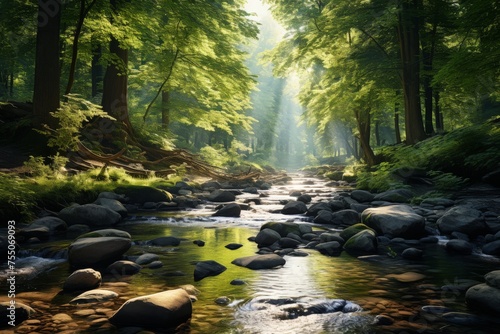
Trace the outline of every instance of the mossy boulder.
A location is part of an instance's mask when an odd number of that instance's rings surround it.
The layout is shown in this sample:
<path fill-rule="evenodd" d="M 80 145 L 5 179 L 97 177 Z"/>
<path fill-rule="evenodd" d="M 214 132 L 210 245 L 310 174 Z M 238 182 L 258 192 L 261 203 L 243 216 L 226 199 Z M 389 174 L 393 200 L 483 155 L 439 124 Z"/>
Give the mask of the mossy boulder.
<path fill-rule="evenodd" d="M 351 255 L 356 256 L 378 254 L 377 241 L 375 234 L 372 230 L 364 230 L 354 235 L 348 239 L 344 245 L 344 250 Z"/>
<path fill-rule="evenodd" d="M 143 204 L 147 202 L 168 202 L 172 201 L 173 197 L 170 193 L 164 190 L 153 187 L 145 186 L 127 185 L 129 186 L 122 186 L 118 187 L 113 191 L 116 193 L 125 195 L 129 203 Z"/>
<path fill-rule="evenodd" d="M 375 231 L 366 225 L 361 223 L 359 223 L 348 227 L 342 231 L 339 235 L 342 239 L 347 240 L 348 240 L 353 236 L 358 233 L 364 230 L 369 230 L 375 233 Z"/>

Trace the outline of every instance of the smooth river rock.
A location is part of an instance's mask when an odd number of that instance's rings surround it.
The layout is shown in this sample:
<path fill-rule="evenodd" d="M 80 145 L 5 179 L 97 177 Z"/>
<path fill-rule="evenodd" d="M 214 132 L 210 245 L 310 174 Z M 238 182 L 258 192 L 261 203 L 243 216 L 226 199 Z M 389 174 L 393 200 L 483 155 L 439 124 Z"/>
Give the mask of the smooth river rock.
<path fill-rule="evenodd" d="M 155 330 L 164 330 L 175 327 L 189 320 L 192 314 L 192 303 L 189 294 L 183 289 L 176 289 L 148 295 L 137 297 L 126 301 L 109 319 L 112 324 L 119 327 L 140 327 Z"/>
<path fill-rule="evenodd" d="M 365 209 L 362 214 L 362 222 L 369 227 L 373 228 L 378 233 L 395 238 L 397 237 L 414 239 L 423 236 L 425 233 L 425 218 L 415 213 L 415 211 L 410 207 L 406 205 L 392 205 L 389 206 Z"/>
<path fill-rule="evenodd" d="M 486 225 L 482 216 L 482 212 L 468 206 L 455 206 L 447 211 L 442 217 L 437 220 L 438 227 L 441 233 L 445 235 L 449 235 L 453 232 L 460 232 L 472 236 L 483 234 L 487 229 Z"/>
<path fill-rule="evenodd" d="M 262 255 L 258 255 L 239 258 L 236 259 L 231 262 L 233 264 L 244 267 L 254 270 L 267 269 L 271 269 L 277 267 L 282 266 L 286 263 L 285 259 L 280 256 L 276 254 L 266 254 Z"/>
<path fill-rule="evenodd" d="M 220 274 L 226 270 L 227 268 L 224 266 L 215 261 L 211 260 L 206 260 L 208 261 L 201 261 L 197 263 L 194 272 L 194 279 L 195 281 L 199 281 L 203 279 L 204 278 L 211 276 L 216 276 Z"/>
<path fill-rule="evenodd" d="M 122 218 L 120 214 L 106 207 L 94 204 L 77 205 L 77 204 L 63 209 L 59 212 L 59 216 L 69 226 L 77 224 L 81 224 L 94 227 L 101 226 L 108 226 L 117 224 Z"/>
<path fill-rule="evenodd" d="M 102 280 L 101 273 L 91 268 L 86 268 L 84 269 L 76 270 L 67 278 L 63 286 L 63 290 L 68 291 L 82 291 L 91 290 L 96 288 L 100 286 Z"/>
<path fill-rule="evenodd" d="M 113 237 L 97 237 L 95 238 L 86 238 L 78 239 L 69 246 L 68 257 L 70 263 L 73 267 L 80 268 L 84 268 L 89 267 L 93 268 L 108 265 L 113 262 L 119 260 L 122 256 L 131 246 L 131 240 L 127 238 Z"/>

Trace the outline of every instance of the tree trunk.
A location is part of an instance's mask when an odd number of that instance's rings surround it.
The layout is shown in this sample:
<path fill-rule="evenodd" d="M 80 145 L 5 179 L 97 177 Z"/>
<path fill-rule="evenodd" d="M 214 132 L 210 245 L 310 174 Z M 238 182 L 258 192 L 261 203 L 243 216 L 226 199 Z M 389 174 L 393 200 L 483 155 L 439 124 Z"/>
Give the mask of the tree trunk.
<path fill-rule="evenodd" d="M 419 17 L 418 13 L 420 6 L 420 0 L 400 0 L 400 6 L 398 16 L 398 32 L 399 44 L 402 67 L 402 82 L 405 112 L 405 119 L 406 141 L 409 144 L 414 144 L 426 138 L 423 124 L 420 97 L 420 63 L 419 56 L 420 52 L 419 33 Z"/>
<path fill-rule="evenodd" d="M 33 110 L 35 118 L 35 127 L 40 128 L 45 124 L 54 129 L 58 126 L 57 121 L 50 113 L 56 111 L 60 106 L 60 26 L 62 6 L 57 1 L 51 0 L 38 0 L 38 23 L 36 43 L 35 68 L 33 102 Z"/>
<path fill-rule="evenodd" d="M 399 110 L 400 105 L 399 101 L 396 101 L 394 107 L 394 123 L 396 144 L 400 144 L 401 142 L 401 134 L 399 124 L 399 115 L 400 117 Z M 396 96 L 399 96 L 400 93 L 398 89 L 396 92 Z"/>
<path fill-rule="evenodd" d="M 433 62 L 435 50 L 437 28 L 437 24 L 435 21 L 432 26 L 432 29 L 428 35 L 426 42 L 422 41 L 422 60 L 424 73 L 423 74 L 424 99 L 425 113 L 425 131 L 427 135 L 431 135 L 434 131 L 433 126 L 433 89 L 432 85 L 433 75 L 432 71 L 433 69 Z"/>
<path fill-rule="evenodd" d="M 381 145 L 380 132 L 380 122 L 378 119 L 375 123 L 375 133 L 376 145 L 379 146 Z"/>
<path fill-rule="evenodd" d="M 376 158 L 374 153 L 370 145 L 370 125 L 371 121 L 370 108 L 366 108 L 361 110 L 354 110 L 356 120 L 359 133 L 359 140 L 362 152 L 363 159 L 364 159 L 368 166 L 372 166 L 376 164 Z"/>
<path fill-rule="evenodd" d="M 118 40 L 112 35 L 109 46 L 109 50 L 112 57 L 116 57 L 114 61 L 108 64 L 104 78 L 102 104 L 103 110 L 116 119 L 117 122 L 120 122 L 128 126 L 130 125 L 128 111 L 128 77 L 127 73 L 128 61 L 128 51 L 120 47 Z M 117 4 L 119 0 L 110 0 L 111 7 L 116 14 L 118 11 Z"/>
<path fill-rule="evenodd" d="M 436 131 L 439 132 L 444 132 L 443 116 L 440 109 L 440 95 L 439 91 L 435 90 L 434 93 L 434 102 L 435 104 L 434 109 L 436 125 Z"/>
<path fill-rule="evenodd" d="M 65 95 L 70 94 L 74 81 L 75 77 L 76 65 L 78 54 L 78 49 L 79 39 L 84 22 L 85 19 L 88 13 L 96 2 L 98 0 L 93 0 L 87 8 L 85 5 L 87 0 L 80 0 L 80 11 L 78 20 L 75 31 L 73 37 L 72 51 L 72 55 L 67 86 L 66 85 Z"/>
<path fill-rule="evenodd" d="M 92 54 L 91 72 L 92 82 L 92 97 L 96 97 L 99 94 L 103 94 L 103 86 L 104 70 L 103 66 L 100 62 L 102 54 L 102 46 L 98 45 L 93 49 Z"/>
<path fill-rule="evenodd" d="M 169 91 L 162 91 L 162 111 L 161 109 L 162 117 L 162 128 L 167 129 L 168 129 L 170 122 L 170 95 Z"/>

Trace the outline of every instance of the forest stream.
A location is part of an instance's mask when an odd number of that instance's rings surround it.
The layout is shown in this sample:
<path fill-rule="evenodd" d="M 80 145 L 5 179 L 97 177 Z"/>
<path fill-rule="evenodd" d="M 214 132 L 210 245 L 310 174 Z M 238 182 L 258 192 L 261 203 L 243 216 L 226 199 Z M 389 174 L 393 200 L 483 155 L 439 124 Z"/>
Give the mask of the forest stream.
<path fill-rule="evenodd" d="M 217 203 L 206 202 L 195 209 L 171 212 L 146 212 L 129 216 L 113 228 L 128 232 L 132 236 L 133 246 L 125 255 L 132 260 L 145 253 L 156 254 L 163 265 L 155 269 L 144 267 L 135 275 L 104 275 L 100 288 L 118 293 L 117 298 L 88 304 L 69 304 L 76 294 L 61 292 L 64 281 L 72 272 L 64 251 L 47 251 L 47 249 L 64 248 L 74 240 L 74 236 L 59 237 L 43 243 L 23 246 L 16 263 L 18 267 L 16 301 L 30 306 L 36 311 L 30 318 L 15 328 L 15 333 L 147 333 L 138 328 L 115 328 L 107 319 L 128 299 L 172 289 L 181 286 L 196 296 L 190 324 L 176 330 L 181 333 L 461 333 L 494 333 L 499 321 L 467 309 L 464 292 L 472 285 L 484 282 L 483 275 L 499 267 L 500 261 L 496 257 L 484 255 L 477 251 L 465 256 L 449 254 L 445 249 L 446 239 L 440 236 L 437 243 L 422 243 L 417 240 L 404 240 L 387 246 L 387 255 L 368 256 L 357 258 L 343 252 L 337 256 L 326 256 L 315 250 L 300 247 L 300 252 L 284 256 L 286 264 L 275 269 L 252 270 L 230 263 L 237 258 L 254 255 L 258 250 L 257 244 L 247 239 L 255 236 L 265 222 L 293 222 L 312 226 L 314 231 L 339 231 L 331 226 L 314 224 L 311 216 L 277 214 L 294 190 L 309 194 L 313 203 L 328 200 L 347 190 L 329 186 L 325 180 L 299 174 L 292 174 L 291 181 L 284 185 L 274 185 L 268 190 L 258 190 L 265 195 L 259 205 L 252 203 L 249 210 L 242 210 L 240 218 L 212 217 Z M 194 281 L 193 272 L 197 261 L 214 260 L 228 269 L 218 275 Z M 424 256 L 418 260 L 407 260 L 399 256 L 400 249 L 414 246 L 424 251 Z M 154 246 L 146 241 L 165 236 L 174 236 L 182 240 L 178 246 Z M 255 194 L 243 193 L 236 198 L 238 202 L 256 198 Z M 242 244 L 240 248 L 232 250 L 224 246 L 233 243 Z M 8 272 L 3 269 L 1 283 L 5 284 Z M 389 318 L 393 323 L 383 323 Z"/>

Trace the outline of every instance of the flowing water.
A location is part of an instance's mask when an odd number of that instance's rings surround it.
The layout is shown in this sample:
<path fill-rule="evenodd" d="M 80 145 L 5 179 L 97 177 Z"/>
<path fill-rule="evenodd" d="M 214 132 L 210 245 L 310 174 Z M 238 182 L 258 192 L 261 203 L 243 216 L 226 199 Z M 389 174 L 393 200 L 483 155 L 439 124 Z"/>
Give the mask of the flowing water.
<path fill-rule="evenodd" d="M 406 261 L 397 256 L 382 256 L 357 259 L 344 253 L 337 257 L 324 256 L 314 250 L 304 249 L 309 255 L 304 257 L 285 256 L 286 264 L 280 269 L 253 271 L 230 263 L 238 257 L 254 255 L 259 248 L 247 238 L 257 234 L 261 225 L 268 221 L 293 221 L 311 225 L 304 216 L 287 216 L 269 212 L 283 208 L 279 201 L 291 200 L 290 190 L 301 190 L 313 195 L 315 201 L 331 197 L 343 189 L 328 188 L 323 181 L 297 175 L 286 185 L 273 187 L 260 205 L 253 205 L 251 210 L 243 211 L 241 218 L 211 218 L 215 204 L 184 212 L 156 214 L 131 217 L 117 227 L 130 233 L 135 244 L 126 255 L 132 256 L 147 253 L 157 253 L 164 265 L 158 269 L 143 268 L 140 273 L 130 276 L 104 276 L 102 288 L 118 292 L 120 296 L 115 300 L 83 306 L 67 304 L 75 295 L 61 293 L 62 284 L 71 271 L 67 262 L 59 258 L 64 255 L 56 252 L 52 259 L 39 257 L 40 251 L 22 251 L 17 263 L 25 279 L 18 284 L 16 298 L 37 310 L 30 323 L 18 327 L 18 333 L 45 332 L 119 333 L 105 320 L 127 299 L 190 284 L 199 291 L 189 326 L 177 331 L 186 333 L 495 333 L 495 320 L 483 318 L 464 325 L 442 320 L 441 316 L 421 310 L 425 305 L 444 306 L 455 312 L 469 312 L 464 301 L 465 289 L 475 281 L 483 282 L 483 274 L 499 267 L 497 259 L 480 255 L 462 256 L 451 256 L 446 253 L 442 244 L 425 245 L 425 257 L 419 261 Z M 195 282 L 193 277 L 194 263 L 203 260 L 214 260 L 228 268 L 222 274 Z M 183 240 L 178 247 L 147 246 L 144 242 L 162 236 L 175 236 Z M 379 313 L 387 315 L 395 320 L 391 326 L 376 326 L 371 324 Z M 330 306 L 346 301 L 355 312 L 337 312 Z M 55 322 L 52 316 L 60 313 L 70 315 L 73 320 L 66 323 Z M 241 243 L 242 247 L 235 251 L 223 247 L 230 243 Z M 71 238 L 51 242 L 59 247 L 70 244 Z M 318 306 L 328 305 L 321 312 L 303 313 Z M 97 311 L 89 316 L 78 312 L 89 307 Z M 258 195 L 243 194 L 237 200 L 258 198 Z M 193 244 L 194 239 L 206 241 L 203 247 Z M 231 285 L 234 278 L 243 281 L 243 285 Z M 412 274 L 397 276 L 409 272 L 422 274 L 414 280 Z M 391 255 L 399 250 L 395 245 Z M 326 229 L 324 225 L 313 229 Z"/>

